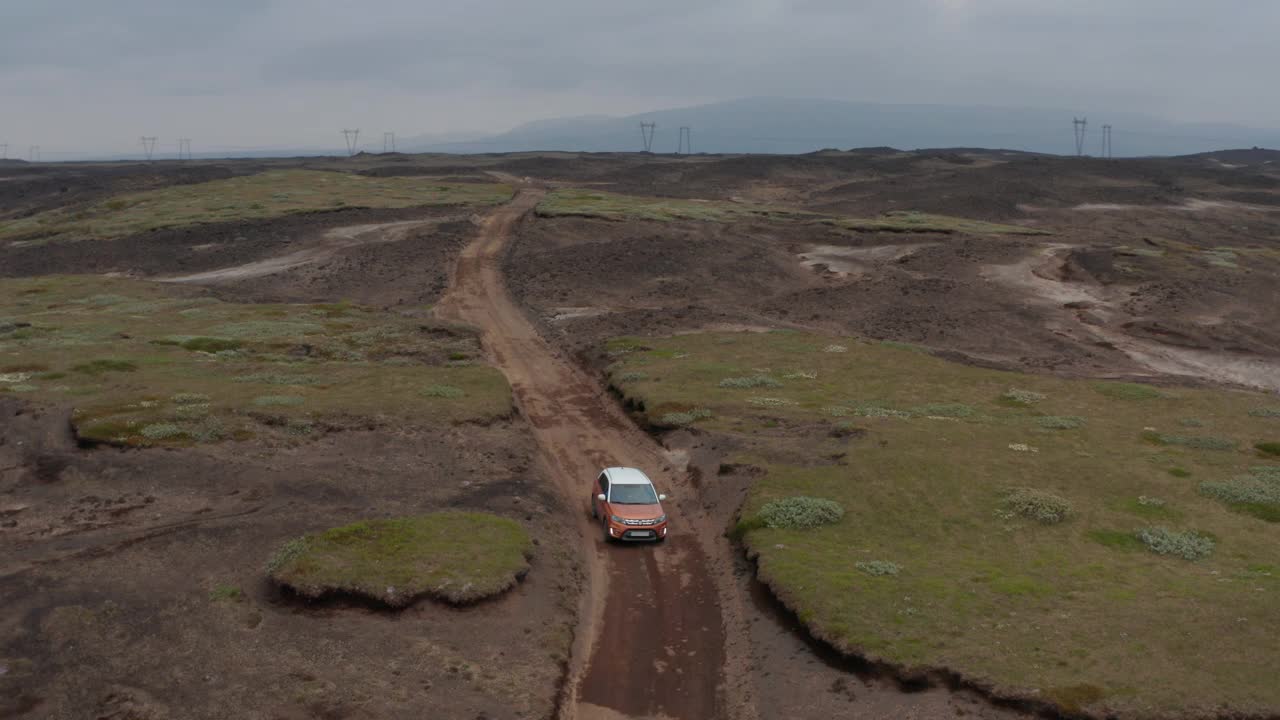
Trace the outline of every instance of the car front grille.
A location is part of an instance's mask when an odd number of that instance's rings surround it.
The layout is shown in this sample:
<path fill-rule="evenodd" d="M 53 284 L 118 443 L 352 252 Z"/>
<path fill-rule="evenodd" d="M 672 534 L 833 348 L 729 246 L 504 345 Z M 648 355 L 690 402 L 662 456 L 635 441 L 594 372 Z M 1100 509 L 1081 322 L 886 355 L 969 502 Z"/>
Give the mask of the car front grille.
<path fill-rule="evenodd" d="M 656 519 L 624 519 L 622 524 L 630 526 L 649 526 L 656 525 L 659 521 Z"/>

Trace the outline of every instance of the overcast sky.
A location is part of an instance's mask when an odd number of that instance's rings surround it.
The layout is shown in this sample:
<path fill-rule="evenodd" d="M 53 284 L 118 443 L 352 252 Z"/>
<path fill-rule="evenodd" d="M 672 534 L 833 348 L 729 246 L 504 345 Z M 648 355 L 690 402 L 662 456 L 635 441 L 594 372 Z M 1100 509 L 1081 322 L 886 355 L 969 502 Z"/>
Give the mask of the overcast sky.
<path fill-rule="evenodd" d="M 867 101 L 1042 106 L 1085 111 L 1137 111 L 1182 121 L 1224 121 L 1266 127 L 1280 126 L 1276 73 L 1280 66 L 1280 0 L 491 0 L 0 0 L 0 139 L 14 156 L 38 143 L 49 160 L 69 152 L 130 150 L 142 134 L 157 136 L 171 153 L 177 137 L 192 137 L 195 151 L 266 146 L 342 146 L 342 127 L 360 127 L 363 138 L 380 145 L 383 130 L 400 134 L 503 131 L 526 120 L 577 114 L 621 114 L 744 96 L 819 97 Z"/>

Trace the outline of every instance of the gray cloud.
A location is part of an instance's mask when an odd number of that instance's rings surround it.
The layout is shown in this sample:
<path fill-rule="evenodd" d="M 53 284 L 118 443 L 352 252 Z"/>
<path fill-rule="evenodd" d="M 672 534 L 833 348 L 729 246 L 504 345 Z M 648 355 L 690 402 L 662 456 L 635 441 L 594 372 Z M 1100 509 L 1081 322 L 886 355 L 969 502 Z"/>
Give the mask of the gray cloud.
<path fill-rule="evenodd" d="M 340 0 L 9 0 L 0 30 L 0 96 L 16 99 L 0 119 L 0 142 L 110 151 L 142 133 L 198 136 L 207 145 L 335 144 L 334 128 L 353 123 L 410 133 L 455 130 L 498 130 L 532 119 L 563 114 L 631 112 L 673 104 L 748 95 L 815 96 L 870 101 L 1044 106 L 1165 114 L 1173 118 L 1280 126 L 1280 98 L 1269 92 L 1271 68 L 1279 66 L 1280 4 L 1253 0 L 1126 0 L 661 0 L 615 3 L 592 0 L 471 0 L 467 2 L 376 0 L 358 5 Z"/>

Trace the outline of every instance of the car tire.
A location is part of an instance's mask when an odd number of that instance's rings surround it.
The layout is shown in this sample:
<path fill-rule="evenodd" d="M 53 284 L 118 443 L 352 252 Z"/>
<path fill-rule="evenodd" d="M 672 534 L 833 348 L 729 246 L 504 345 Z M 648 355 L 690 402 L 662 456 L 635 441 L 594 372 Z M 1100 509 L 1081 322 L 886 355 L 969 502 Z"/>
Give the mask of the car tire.
<path fill-rule="evenodd" d="M 611 543 L 614 538 L 610 535 L 608 523 L 602 523 L 602 533 L 603 541 L 607 544 Z"/>

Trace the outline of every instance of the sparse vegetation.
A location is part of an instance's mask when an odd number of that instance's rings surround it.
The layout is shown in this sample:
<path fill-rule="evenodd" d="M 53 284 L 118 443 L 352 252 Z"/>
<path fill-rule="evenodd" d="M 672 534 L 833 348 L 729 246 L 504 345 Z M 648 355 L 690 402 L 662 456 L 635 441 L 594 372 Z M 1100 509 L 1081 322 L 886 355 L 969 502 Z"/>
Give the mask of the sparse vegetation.
<path fill-rule="evenodd" d="M 209 594 L 209 599 L 214 602 L 240 602 L 244 600 L 244 593 L 239 587 L 228 585 L 217 585 Z"/>
<path fill-rule="evenodd" d="M 83 363 L 72 366 L 71 370 L 88 375 L 98 375 L 110 372 L 132 372 L 137 370 L 137 366 L 133 362 L 115 359 L 99 359 L 87 363 Z"/>
<path fill-rule="evenodd" d="M 178 185 L 111 198 L 84 209 L 60 208 L 0 224 L 0 240 L 31 238 L 42 240 L 115 238 L 167 227 L 225 221 L 269 218 L 294 213 L 336 209 L 334 200 L 345 199 L 345 206 L 391 208 L 436 205 L 490 205 L 507 201 L 514 192 L 508 185 L 472 183 L 445 183 L 432 179 L 409 177 L 373 178 L 354 174 L 300 170 L 272 170 L 259 174 L 188 185 Z"/>
<path fill-rule="evenodd" d="M 485 513 L 444 512 L 405 518 L 363 521 L 321 532 L 285 543 L 266 565 L 271 579 L 311 598 L 338 593 L 358 594 L 392 607 L 404 607 L 425 594 L 455 604 L 475 602 L 510 589 L 527 571 L 533 543 L 523 528 L 517 522 Z"/>
<path fill-rule="evenodd" d="M 1041 428 L 1053 430 L 1069 430 L 1078 429 L 1084 426 L 1085 422 L 1084 418 L 1076 416 L 1043 416 L 1036 419 L 1036 424 Z"/>
<path fill-rule="evenodd" d="M 876 576 L 895 576 L 899 574 L 902 567 L 892 561 L 874 560 L 873 561 L 861 562 L 856 563 L 855 567 L 859 570 L 869 575 Z"/>
<path fill-rule="evenodd" d="M 774 388 L 782 387 L 782 383 L 773 378 L 766 375 L 755 375 L 747 377 L 736 377 L 726 378 L 719 381 L 719 387 L 726 388 L 746 389 L 763 387 Z"/>
<path fill-rule="evenodd" d="M 667 427 L 680 427 L 692 424 L 696 421 L 712 417 L 714 413 L 704 408 L 698 408 L 685 412 L 674 412 L 664 414 L 658 418 L 658 424 Z"/>
<path fill-rule="evenodd" d="M 1199 450 L 1208 450 L 1223 451 L 1234 450 L 1239 447 L 1237 442 L 1228 438 L 1208 436 L 1188 436 L 1159 433 L 1148 431 L 1143 436 L 1149 441 L 1156 444 L 1181 446 Z"/>
<path fill-rule="evenodd" d="M 1134 383 L 1106 382 L 1104 383 L 1097 383 L 1093 386 L 1096 391 L 1110 398 L 1121 400 L 1147 400 L 1163 398 L 1165 394 L 1153 387 Z"/>
<path fill-rule="evenodd" d="M 1248 414 L 1253 417 L 1272 418 L 1280 418 L 1280 407 L 1262 407 L 1253 409 Z"/>
<path fill-rule="evenodd" d="M 460 388 L 454 386 L 444 385 L 433 385 L 422 389 L 421 394 L 426 397 L 453 399 L 464 397 L 466 393 Z"/>
<path fill-rule="evenodd" d="M 911 408 L 911 414 L 924 417 L 968 418 L 974 415 L 975 411 L 971 406 L 960 403 L 931 403 Z"/>

